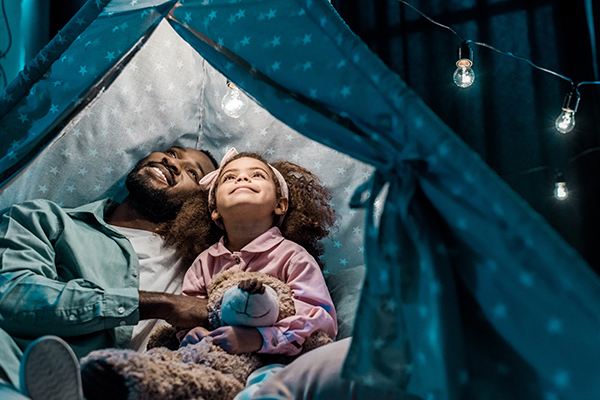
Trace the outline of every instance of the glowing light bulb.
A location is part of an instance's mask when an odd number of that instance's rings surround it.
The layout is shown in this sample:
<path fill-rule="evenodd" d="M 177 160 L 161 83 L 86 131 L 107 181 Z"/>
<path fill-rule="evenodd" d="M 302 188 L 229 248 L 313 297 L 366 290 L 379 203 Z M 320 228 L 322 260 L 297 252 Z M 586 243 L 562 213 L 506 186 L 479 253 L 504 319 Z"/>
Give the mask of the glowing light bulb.
<path fill-rule="evenodd" d="M 573 110 L 563 109 L 559 116 L 557 118 L 555 122 L 555 126 L 558 131 L 564 134 L 570 132 L 574 129 L 575 123 L 575 114 Z"/>
<path fill-rule="evenodd" d="M 246 97 L 240 91 L 235 85 L 228 80 L 227 85 L 228 89 L 222 100 L 221 105 L 223 110 L 226 115 L 232 118 L 238 118 L 245 113 L 248 107 L 248 101 Z"/>
<path fill-rule="evenodd" d="M 568 198 L 569 194 L 563 174 L 560 170 L 556 170 L 555 175 L 555 182 L 554 196 L 557 200 L 562 201 L 566 200 Z"/>
<path fill-rule="evenodd" d="M 562 110 L 560 114 L 557 118 L 555 122 L 555 128 L 560 132 L 564 134 L 570 132 L 574 129 L 575 125 L 575 115 L 579 103 L 580 95 L 578 91 L 575 89 L 568 93 L 565 97 L 563 104 Z"/>
<path fill-rule="evenodd" d="M 465 88 L 471 87 L 475 80 L 475 75 L 474 71 L 471 67 L 473 66 L 473 54 L 471 49 L 467 42 L 463 42 L 458 48 L 458 60 L 456 63 L 457 68 L 453 75 L 453 81 L 458 87 Z"/>
<path fill-rule="evenodd" d="M 569 192 L 568 190 L 565 182 L 557 182 L 555 185 L 554 196 L 557 200 L 562 201 L 566 200 L 568 198 Z"/>

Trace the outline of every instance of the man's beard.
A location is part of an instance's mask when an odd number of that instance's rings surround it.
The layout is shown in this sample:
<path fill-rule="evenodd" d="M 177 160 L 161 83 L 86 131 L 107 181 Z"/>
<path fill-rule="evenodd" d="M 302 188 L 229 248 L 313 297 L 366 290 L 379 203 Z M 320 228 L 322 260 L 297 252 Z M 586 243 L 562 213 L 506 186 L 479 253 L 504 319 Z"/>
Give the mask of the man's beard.
<path fill-rule="evenodd" d="M 184 202 L 192 195 L 191 193 L 181 194 L 171 194 L 164 188 L 157 188 L 153 186 L 151 180 L 146 176 L 139 173 L 141 169 L 152 164 L 141 160 L 128 175 L 126 179 L 126 187 L 129 192 L 127 200 L 132 207 L 145 219 L 153 223 L 161 223 L 173 220 L 179 212 Z"/>

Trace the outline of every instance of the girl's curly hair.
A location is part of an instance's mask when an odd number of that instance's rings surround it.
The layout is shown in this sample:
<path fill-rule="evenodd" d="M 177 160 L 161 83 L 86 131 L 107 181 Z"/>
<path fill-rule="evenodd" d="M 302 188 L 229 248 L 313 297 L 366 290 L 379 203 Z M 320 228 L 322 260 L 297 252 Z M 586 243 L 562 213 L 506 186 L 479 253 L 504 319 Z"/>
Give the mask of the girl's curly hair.
<path fill-rule="evenodd" d="M 298 165 L 288 161 L 279 160 L 270 164 L 283 175 L 289 189 L 289 200 L 288 209 L 280 229 L 284 237 L 304 247 L 317 261 L 322 269 L 325 263 L 321 258 L 324 252 L 324 247 L 321 239 L 327 237 L 334 226 L 335 220 L 335 212 L 329 204 L 332 198 L 330 190 L 323 185 L 319 178 L 308 170 Z M 192 198 L 185 202 L 175 220 L 162 226 L 159 232 L 165 239 L 167 244 L 175 247 L 179 254 L 190 263 L 195 259 L 197 255 L 218 241 L 224 233 L 212 220 L 209 212 L 208 201 L 215 202 L 216 186 L 212 198 L 208 198 L 207 192 Z M 243 152 L 230 159 L 225 165 L 238 158 L 247 157 L 255 158 L 267 164 L 266 160 L 258 154 L 254 153 Z M 272 176 L 275 183 L 277 196 L 281 196 L 281 189 L 276 178 Z"/>

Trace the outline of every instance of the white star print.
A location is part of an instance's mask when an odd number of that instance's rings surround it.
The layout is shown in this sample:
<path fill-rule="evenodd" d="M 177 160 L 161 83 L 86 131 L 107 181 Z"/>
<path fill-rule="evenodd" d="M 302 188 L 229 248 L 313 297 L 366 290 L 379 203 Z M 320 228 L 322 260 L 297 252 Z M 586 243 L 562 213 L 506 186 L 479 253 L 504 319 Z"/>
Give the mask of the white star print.
<path fill-rule="evenodd" d="M 562 332 L 562 321 L 557 318 L 553 318 L 549 320 L 547 325 L 547 329 L 550 333 L 557 334 Z"/>
<path fill-rule="evenodd" d="M 528 287 L 532 287 L 534 285 L 534 281 L 533 276 L 530 272 L 522 272 L 520 275 L 519 279 L 522 284 Z"/>
<path fill-rule="evenodd" d="M 308 122 L 308 118 L 307 114 L 302 114 L 298 117 L 298 121 L 297 124 L 300 125 L 304 125 Z"/>
<path fill-rule="evenodd" d="M 503 303 L 499 303 L 492 309 L 493 313 L 496 318 L 505 318 L 507 315 L 507 309 L 506 305 L 502 304 Z"/>
<path fill-rule="evenodd" d="M 559 388 L 566 388 L 570 386 L 570 376 L 568 372 L 563 370 L 561 370 L 556 373 L 554 377 L 554 381 L 555 385 Z"/>

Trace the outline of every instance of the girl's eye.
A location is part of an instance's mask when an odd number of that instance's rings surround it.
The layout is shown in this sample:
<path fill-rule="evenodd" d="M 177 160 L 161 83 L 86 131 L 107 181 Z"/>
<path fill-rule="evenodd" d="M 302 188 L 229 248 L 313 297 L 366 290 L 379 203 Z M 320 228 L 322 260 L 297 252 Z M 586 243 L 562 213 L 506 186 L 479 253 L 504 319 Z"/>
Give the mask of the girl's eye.
<path fill-rule="evenodd" d="M 234 179 L 234 176 L 232 175 L 227 175 L 223 177 L 223 182 L 228 181 L 226 180 Z"/>
<path fill-rule="evenodd" d="M 195 179 L 193 180 L 197 180 L 198 176 L 199 175 L 195 172 L 197 171 L 191 170 L 189 171 L 190 175 Z"/>
<path fill-rule="evenodd" d="M 261 172 L 255 172 L 253 175 L 253 177 L 256 177 L 265 178 L 264 174 Z"/>
<path fill-rule="evenodd" d="M 167 150 L 166 153 L 166 154 L 170 155 L 170 156 L 175 158 L 176 154 L 175 152 L 171 150 Z"/>

